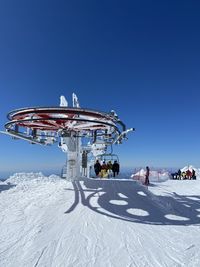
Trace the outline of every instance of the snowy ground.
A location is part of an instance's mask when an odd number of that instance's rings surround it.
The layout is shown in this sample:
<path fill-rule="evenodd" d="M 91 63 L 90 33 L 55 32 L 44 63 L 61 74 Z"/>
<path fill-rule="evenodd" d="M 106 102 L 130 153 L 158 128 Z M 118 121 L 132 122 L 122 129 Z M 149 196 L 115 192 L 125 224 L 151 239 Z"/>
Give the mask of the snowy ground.
<path fill-rule="evenodd" d="M 158 183 L 154 182 L 148 189 L 135 181 L 129 180 L 106 180 L 84 179 L 70 183 L 55 176 L 45 177 L 40 173 L 37 174 L 16 174 L 4 182 L 0 182 L 0 266 L 41 267 L 57 266 L 86 267 L 136 266 L 141 267 L 174 266 L 196 267 L 200 265 L 200 180 L 170 180 Z"/>

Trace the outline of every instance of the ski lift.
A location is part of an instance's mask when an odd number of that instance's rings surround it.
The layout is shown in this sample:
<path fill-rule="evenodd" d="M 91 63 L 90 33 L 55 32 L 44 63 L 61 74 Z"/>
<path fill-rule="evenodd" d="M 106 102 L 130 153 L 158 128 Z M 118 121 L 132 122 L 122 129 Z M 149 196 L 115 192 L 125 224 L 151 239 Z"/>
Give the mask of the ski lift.
<path fill-rule="evenodd" d="M 105 161 L 106 163 L 110 161 L 113 163 L 115 161 L 117 161 L 119 164 L 119 158 L 117 154 L 114 154 L 110 153 L 108 154 L 103 154 L 99 156 L 99 157 L 101 161 Z"/>
<path fill-rule="evenodd" d="M 62 170 L 61 177 L 65 177 L 69 180 L 76 180 L 80 175 L 80 157 L 83 150 L 82 142 L 85 140 L 87 143 L 85 150 L 92 154 L 94 158 L 100 157 L 101 160 L 110 161 L 115 161 L 119 162 L 119 157 L 115 154 L 109 153 L 105 154 L 108 147 L 112 147 L 113 144 L 121 144 L 123 140 L 127 139 L 126 135 L 130 131 L 134 131 L 134 128 L 126 129 L 126 125 L 120 120 L 115 111 L 108 112 L 98 111 L 80 107 L 77 96 L 73 93 L 73 106 L 69 107 L 67 101 L 64 96 L 60 96 L 60 106 L 52 107 L 31 107 L 14 110 L 8 113 L 7 117 L 9 121 L 5 125 L 5 131 L 0 131 L 2 133 L 10 136 L 16 139 L 21 139 L 27 141 L 32 144 L 47 145 L 52 145 L 57 142 L 59 143 L 58 147 L 62 149 L 62 151 L 68 154 L 66 165 Z M 89 171 L 90 165 L 89 163 L 87 167 Z"/>

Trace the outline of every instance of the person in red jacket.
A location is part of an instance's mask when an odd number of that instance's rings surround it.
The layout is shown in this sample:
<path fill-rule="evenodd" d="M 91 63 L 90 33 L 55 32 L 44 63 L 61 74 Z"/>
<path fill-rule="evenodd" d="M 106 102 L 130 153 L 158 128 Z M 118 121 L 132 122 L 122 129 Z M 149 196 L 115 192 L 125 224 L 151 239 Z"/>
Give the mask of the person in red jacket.
<path fill-rule="evenodd" d="M 188 169 L 186 172 L 186 178 L 191 180 L 192 176 L 192 172 Z"/>
<path fill-rule="evenodd" d="M 148 166 L 146 167 L 145 180 L 145 185 L 149 185 L 149 178 L 150 170 Z"/>

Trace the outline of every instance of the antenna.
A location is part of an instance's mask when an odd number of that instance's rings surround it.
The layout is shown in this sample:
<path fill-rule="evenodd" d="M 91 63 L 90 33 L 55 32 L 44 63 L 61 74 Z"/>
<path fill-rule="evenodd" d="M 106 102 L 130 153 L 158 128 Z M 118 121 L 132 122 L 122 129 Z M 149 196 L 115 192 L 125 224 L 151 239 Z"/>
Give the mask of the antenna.
<path fill-rule="evenodd" d="M 80 107 L 79 103 L 78 98 L 74 92 L 72 95 L 73 105 L 73 107 L 81 108 Z"/>
<path fill-rule="evenodd" d="M 68 103 L 65 97 L 64 96 L 60 96 L 60 106 L 63 107 L 61 106 L 66 107 L 68 106 Z"/>

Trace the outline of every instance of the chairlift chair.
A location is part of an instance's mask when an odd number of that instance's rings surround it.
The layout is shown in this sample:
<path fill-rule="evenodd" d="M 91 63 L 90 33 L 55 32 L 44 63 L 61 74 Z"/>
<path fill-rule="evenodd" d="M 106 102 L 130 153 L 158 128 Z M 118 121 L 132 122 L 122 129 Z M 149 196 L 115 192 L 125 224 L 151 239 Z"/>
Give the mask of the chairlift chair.
<path fill-rule="evenodd" d="M 119 164 L 119 158 L 117 154 L 114 154 L 111 153 L 107 154 L 103 154 L 99 156 L 101 157 L 99 157 L 101 161 L 109 162 L 110 160 L 112 163 L 116 160 Z"/>

